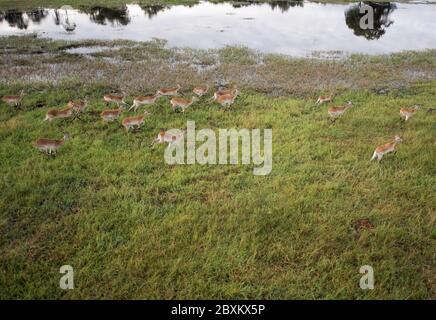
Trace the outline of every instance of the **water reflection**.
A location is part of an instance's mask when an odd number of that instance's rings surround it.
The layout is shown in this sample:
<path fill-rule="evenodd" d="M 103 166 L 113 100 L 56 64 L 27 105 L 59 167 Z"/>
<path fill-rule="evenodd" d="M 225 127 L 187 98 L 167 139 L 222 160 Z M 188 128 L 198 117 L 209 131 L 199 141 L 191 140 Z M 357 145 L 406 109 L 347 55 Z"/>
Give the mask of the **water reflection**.
<path fill-rule="evenodd" d="M 396 5 L 388 2 L 384 3 L 360 2 L 360 3 L 352 7 L 345 12 L 346 22 L 347 26 L 354 31 L 355 36 L 362 36 L 369 40 L 378 39 L 386 33 L 386 29 L 390 27 L 394 22 L 390 18 L 390 14 L 397 8 Z M 360 13 L 360 11 L 363 6 L 369 6 L 373 9 L 374 15 L 374 29 L 362 29 L 360 26 L 360 22 L 361 18 L 366 14 L 364 13 Z"/>
<path fill-rule="evenodd" d="M 130 23 L 130 19 L 127 6 L 123 4 L 123 6 L 117 8 L 99 7 L 83 7 L 78 11 L 88 14 L 92 22 L 103 25 L 105 25 L 109 22 L 112 26 L 121 25 L 126 25 Z"/>
<path fill-rule="evenodd" d="M 25 12 L 13 10 L 3 11 L 5 12 L 0 12 L 0 22 L 6 21 L 10 27 L 14 27 L 20 29 L 27 29 L 29 25 L 29 20 L 35 24 L 39 24 L 48 14 L 48 10 L 42 9 L 37 9 L 31 10 Z"/>
<path fill-rule="evenodd" d="M 27 15 L 32 22 L 35 23 L 40 23 L 43 19 L 47 17 L 49 13 L 49 11 L 45 9 L 35 9 L 37 10 L 26 11 Z"/>
<path fill-rule="evenodd" d="M 289 8 L 296 7 L 303 7 L 304 3 L 303 0 L 296 0 L 294 1 L 271 1 L 269 4 L 270 6 L 273 10 L 277 8 L 281 10 L 281 12 L 285 12 L 289 10 Z"/>
<path fill-rule="evenodd" d="M 144 12 L 146 16 L 150 19 L 151 19 L 155 16 L 160 12 L 170 8 L 170 6 L 158 5 L 154 5 L 146 6 L 142 5 L 141 8 Z"/>
<path fill-rule="evenodd" d="M 233 9 L 234 8 L 240 8 L 259 5 L 265 5 L 269 6 L 273 10 L 277 8 L 283 13 L 287 11 L 292 7 L 303 7 L 304 3 L 304 0 L 293 0 L 289 1 L 285 0 L 272 0 L 274 1 L 269 1 L 265 3 L 260 3 L 256 1 L 232 2 Z"/>
<path fill-rule="evenodd" d="M 3 20 L 7 21 L 10 27 L 15 27 L 19 29 L 27 29 L 28 25 L 28 20 L 23 17 L 23 13 L 22 12 L 12 11 L 7 11 L 5 12 L 1 12 L 0 15 L 0 22 L 4 21 Z"/>
<path fill-rule="evenodd" d="M 166 39 L 170 46 L 184 46 L 205 49 L 222 47 L 226 45 L 241 45 L 267 52 L 271 52 L 305 56 L 315 51 L 333 51 L 379 53 L 396 52 L 402 50 L 419 50 L 427 48 L 436 48 L 436 18 L 436 5 L 424 4 L 398 4 L 401 10 L 393 3 L 384 3 L 362 2 L 358 4 L 335 4 L 307 2 L 301 0 L 291 1 L 277 0 L 264 3 L 250 0 L 242 2 L 203 2 L 186 6 L 182 5 L 154 5 L 150 6 L 126 5 L 110 8 L 101 6 L 83 7 L 76 9 L 41 9 L 26 11 L 12 10 L 0 12 L 0 36 L 35 32 L 51 38 L 75 40 L 88 39 L 124 39 L 140 41 L 148 41 L 154 38 Z M 374 30 L 365 30 L 360 28 L 360 20 L 363 15 L 359 11 L 363 5 L 370 5 L 374 11 Z"/>
<path fill-rule="evenodd" d="M 76 24 L 69 15 L 68 10 L 71 8 L 64 8 L 60 10 L 58 9 L 54 9 L 54 19 L 55 25 L 58 25 L 62 27 L 65 31 L 69 32 L 73 32 L 76 28 Z"/>

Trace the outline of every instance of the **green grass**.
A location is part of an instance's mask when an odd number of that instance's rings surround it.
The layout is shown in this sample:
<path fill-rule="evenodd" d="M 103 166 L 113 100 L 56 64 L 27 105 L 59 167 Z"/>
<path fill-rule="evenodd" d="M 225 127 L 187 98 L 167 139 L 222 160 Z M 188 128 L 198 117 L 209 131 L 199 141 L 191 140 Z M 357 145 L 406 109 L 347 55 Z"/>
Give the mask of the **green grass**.
<path fill-rule="evenodd" d="M 335 105 L 352 100 L 355 106 L 333 125 L 326 115 L 327 106 L 315 107 L 312 98 L 275 97 L 246 90 L 227 114 L 204 100 L 184 113 L 173 113 L 166 98 L 148 108 L 153 114 L 139 132 L 126 134 L 119 123 L 103 124 L 95 114 L 105 108 L 100 98 L 107 88 L 96 84 L 79 86 L 39 84 L 28 85 L 21 111 L 0 104 L 0 255 L 0 298 L 74 299 L 81 298 L 110 298 L 173 299 L 220 298 L 435 299 L 435 293 L 435 158 L 436 114 L 427 111 L 435 106 L 436 82 L 422 83 L 381 95 L 362 89 L 344 91 L 335 98 Z M 198 128 L 273 128 L 273 170 L 269 176 L 261 177 L 252 175 L 252 166 L 204 166 L 196 165 L 168 166 L 163 159 L 164 145 L 150 150 L 149 144 L 160 128 L 178 128 L 186 126 L 186 120 L 195 120 Z M 48 123 L 41 121 L 48 109 L 64 107 L 69 99 L 86 97 L 90 100 L 90 106 L 82 120 L 62 120 Z M 40 137 L 60 138 L 65 131 L 73 136 L 60 150 L 56 157 L 47 157 L 32 148 L 31 142 Z M 396 154 L 387 155 L 381 163 L 368 162 L 375 147 L 390 140 L 397 133 L 404 139 Z M 75 290 L 59 290 L 59 267 L 65 264 L 71 264 L 75 271 Z M 374 267 L 375 274 L 375 290 L 364 291 L 359 288 L 359 267 L 368 264 Z M 420 104 L 423 108 L 407 123 L 401 123 L 398 112 L 399 107 Z M 356 219 L 370 218 L 375 228 L 356 237 L 353 227 Z M 22 84 L 0 85 L 0 96 L 17 92 Z"/>

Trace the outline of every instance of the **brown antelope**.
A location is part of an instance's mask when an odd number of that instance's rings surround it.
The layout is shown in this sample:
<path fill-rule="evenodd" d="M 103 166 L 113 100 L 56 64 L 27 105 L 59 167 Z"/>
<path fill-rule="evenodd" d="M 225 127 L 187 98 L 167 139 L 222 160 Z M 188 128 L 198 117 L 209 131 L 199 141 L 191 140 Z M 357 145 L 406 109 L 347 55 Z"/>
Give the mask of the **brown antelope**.
<path fill-rule="evenodd" d="M 124 96 L 117 95 L 111 94 L 105 94 L 103 97 L 103 99 L 107 105 L 112 102 L 118 104 L 116 105 L 120 106 L 120 104 L 125 105 L 127 104 L 124 102 Z"/>
<path fill-rule="evenodd" d="M 420 107 L 420 106 L 417 106 L 417 105 L 412 108 L 401 108 L 400 111 L 400 116 L 404 118 L 405 122 L 406 121 L 414 115 Z"/>
<path fill-rule="evenodd" d="M 219 96 L 232 94 L 237 90 L 236 86 L 232 86 L 232 88 L 227 89 L 223 89 L 217 90 L 211 98 L 210 100 L 217 100 L 217 99 Z"/>
<path fill-rule="evenodd" d="M 193 93 L 195 94 L 199 97 L 201 97 L 208 92 L 209 88 L 209 86 L 207 85 L 203 86 L 198 86 L 193 88 Z"/>
<path fill-rule="evenodd" d="M 37 140 L 33 143 L 33 146 L 42 152 L 44 152 L 48 154 L 48 155 L 55 154 L 57 153 L 57 149 L 62 146 L 65 142 L 65 141 L 69 139 L 69 135 L 65 133 L 63 139 L 58 140 L 54 139 L 49 139 L 41 138 Z"/>
<path fill-rule="evenodd" d="M 160 144 L 168 142 L 169 144 L 173 143 L 177 143 L 183 140 L 184 136 L 184 134 L 183 133 L 178 135 L 170 134 L 170 133 L 163 130 L 160 130 L 160 131 L 157 137 L 153 142 L 152 145 L 156 144 L 154 143 L 158 143 Z"/>
<path fill-rule="evenodd" d="M 185 109 L 192 105 L 192 104 L 198 100 L 198 98 L 196 97 L 191 97 L 190 99 L 186 98 L 177 97 L 173 97 L 170 102 L 174 111 L 178 107 L 182 108 L 182 112 L 185 112 Z"/>
<path fill-rule="evenodd" d="M 231 94 L 227 94 L 219 95 L 215 98 L 215 101 L 219 103 L 223 108 L 230 106 L 238 96 L 239 92 L 236 88 Z"/>
<path fill-rule="evenodd" d="M 371 159 L 371 161 L 375 159 L 377 156 L 379 162 L 382 158 L 386 153 L 394 152 L 396 144 L 402 142 L 402 140 L 399 136 L 395 136 L 394 140 L 388 143 L 383 145 L 376 148 L 373 155 Z"/>
<path fill-rule="evenodd" d="M 150 114 L 147 110 L 146 112 L 145 110 L 144 115 L 140 116 L 126 117 L 128 118 L 123 119 L 122 124 L 127 132 L 129 132 L 129 129 L 138 129 L 144 124 L 144 120 L 146 116 L 150 115 Z"/>
<path fill-rule="evenodd" d="M 334 119 L 338 118 L 339 117 L 345 113 L 347 109 L 352 107 L 352 102 L 350 101 L 344 106 L 330 107 L 328 110 L 328 114 Z"/>
<path fill-rule="evenodd" d="M 21 102 L 24 95 L 24 91 L 22 90 L 21 90 L 19 95 L 7 95 L 2 97 L 2 100 L 6 103 L 11 106 L 17 106 L 21 105 Z"/>
<path fill-rule="evenodd" d="M 73 111 L 80 113 L 81 112 L 85 109 L 87 105 L 87 101 L 77 100 L 70 100 L 67 105 L 69 107 L 73 109 Z"/>
<path fill-rule="evenodd" d="M 155 140 L 155 142 L 160 143 L 164 143 L 166 142 L 171 143 L 176 142 L 181 140 L 179 139 L 183 139 L 183 133 L 179 135 L 170 134 L 170 133 L 163 130 L 161 130 L 157 136 L 157 137 Z"/>
<path fill-rule="evenodd" d="M 331 102 L 333 98 L 333 96 L 331 95 L 327 96 L 320 96 L 317 101 L 316 104 L 316 105 L 320 105 L 327 102 Z"/>
<path fill-rule="evenodd" d="M 101 118 L 106 122 L 110 122 L 116 120 L 121 114 L 123 112 L 124 108 L 120 107 L 121 108 L 115 109 L 105 110 L 100 113 Z"/>
<path fill-rule="evenodd" d="M 67 108 L 59 110 L 55 109 L 52 109 L 47 112 L 44 121 L 48 121 L 50 122 L 55 119 L 68 118 L 72 116 L 73 114 L 73 108 L 71 107 L 67 107 Z"/>
<path fill-rule="evenodd" d="M 157 91 L 158 94 L 164 96 L 169 96 L 178 95 L 178 91 L 182 88 L 181 87 L 179 84 L 175 87 L 170 87 L 162 88 Z"/>
<path fill-rule="evenodd" d="M 142 105 L 148 105 L 153 104 L 160 95 L 160 93 L 158 92 L 153 95 L 143 96 L 139 96 L 134 98 L 132 106 L 130 107 L 128 111 L 130 111 L 132 108 L 136 113 L 137 108 L 141 106 Z"/>

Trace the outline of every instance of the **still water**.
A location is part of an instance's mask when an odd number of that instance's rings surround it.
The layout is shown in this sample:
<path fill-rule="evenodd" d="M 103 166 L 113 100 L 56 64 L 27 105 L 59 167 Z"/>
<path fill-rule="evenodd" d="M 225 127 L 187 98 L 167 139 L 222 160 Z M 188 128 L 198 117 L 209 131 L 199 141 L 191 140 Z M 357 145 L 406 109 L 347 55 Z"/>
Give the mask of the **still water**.
<path fill-rule="evenodd" d="M 205 49 L 222 47 L 228 45 L 240 45 L 266 52 L 288 54 L 296 56 L 307 56 L 319 51 L 340 51 L 346 53 L 356 52 L 373 54 L 397 52 L 404 50 L 419 50 L 436 47 L 436 4 L 428 3 L 386 3 L 382 4 L 370 3 L 375 13 L 374 30 L 361 30 L 359 26 L 360 17 L 358 4 L 322 4 L 299 1 L 289 2 L 277 1 L 266 4 L 252 3 L 217 3 L 201 2 L 197 5 L 151 6 L 126 5 L 115 8 L 91 7 L 71 8 L 67 10 L 43 9 L 30 10 L 25 12 L 14 10 L 0 12 L 0 36 L 16 35 L 36 33 L 41 37 L 75 40 L 82 39 L 127 39 L 141 41 L 146 41 L 156 38 L 167 40 L 169 46 L 191 47 Z"/>

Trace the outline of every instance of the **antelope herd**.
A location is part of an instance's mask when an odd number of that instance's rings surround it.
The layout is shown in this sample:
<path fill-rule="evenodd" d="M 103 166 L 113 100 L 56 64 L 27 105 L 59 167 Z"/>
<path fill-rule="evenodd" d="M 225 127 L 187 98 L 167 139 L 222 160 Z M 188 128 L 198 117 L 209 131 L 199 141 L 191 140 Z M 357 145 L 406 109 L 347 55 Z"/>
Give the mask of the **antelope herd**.
<path fill-rule="evenodd" d="M 154 104 L 158 98 L 167 96 L 171 97 L 170 103 L 174 111 L 179 107 L 184 114 L 186 109 L 192 105 L 202 97 L 209 92 L 209 85 L 197 86 L 191 91 L 196 95 L 189 98 L 180 97 L 179 92 L 182 86 L 178 85 L 174 87 L 167 87 L 158 89 L 154 94 L 143 96 L 138 96 L 133 98 L 133 103 L 127 111 L 131 111 L 136 112 L 140 106 Z M 100 114 L 101 119 L 105 122 L 111 122 L 117 120 L 128 107 L 124 95 L 108 94 L 104 94 L 103 99 L 107 107 L 110 103 L 116 104 L 118 108 L 103 110 Z M 47 112 L 44 121 L 51 121 L 55 119 L 69 118 L 78 115 L 84 111 L 88 104 L 87 100 L 70 100 L 65 109 L 52 109 Z M 240 92 L 235 86 L 231 88 L 217 90 L 208 101 L 214 101 L 222 106 L 225 110 L 234 103 Z M 42 138 L 35 141 L 32 146 L 49 155 L 56 154 L 58 148 L 63 145 L 68 138 L 68 134 L 65 134 L 63 139 L 59 140 Z M 123 119 L 121 123 L 127 133 L 131 130 L 139 129 L 145 122 L 145 118 L 151 115 L 146 109 L 142 115 L 130 116 Z M 403 140 L 398 136 L 395 136 L 394 140 L 376 148 L 370 161 L 376 158 L 380 161 L 386 153 L 395 152 L 395 146 Z M 354 105 L 349 101 L 346 105 L 336 106 L 328 108 L 327 112 L 333 122 Z M 184 137 L 174 136 L 162 130 L 161 130 L 153 143 L 171 143 L 181 139 Z M 8 95 L 3 97 L 2 101 L 11 106 L 19 107 L 24 96 L 24 91 L 22 90 L 19 95 Z M 400 108 L 400 116 L 407 122 L 418 110 L 420 106 L 415 106 L 411 108 Z M 331 103 L 333 100 L 333 95 L 321 96 L 316 100 L 316 105 L 321 105 L 325 103 Z"/>

